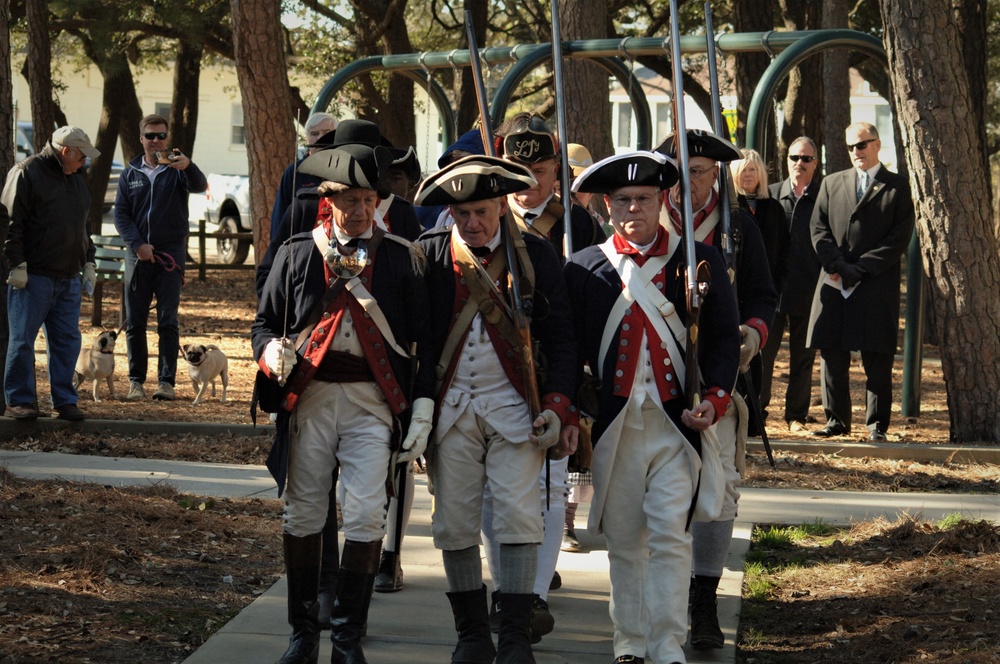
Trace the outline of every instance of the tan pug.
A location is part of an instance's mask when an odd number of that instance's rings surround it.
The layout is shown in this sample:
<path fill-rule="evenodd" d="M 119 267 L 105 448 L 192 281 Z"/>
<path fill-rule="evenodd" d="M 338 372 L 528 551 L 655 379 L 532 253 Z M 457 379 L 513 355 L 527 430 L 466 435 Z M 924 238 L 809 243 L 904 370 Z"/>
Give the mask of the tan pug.
<path fill-rule="evenodd" d="M 74 388 L 78 388 L 86 380 L 93 380 L 92 394 L 95 402 L 101 401 L 98 395 L 98 389 L 100 380 L 106 380 L 108 386 L 110 398 L 115 398 L 113 375 L 115 365 L 114 352 L 118 331 L 105 331 L 96 336 L 90 347 L 82 348 L 75 369 Z"/>
<path fill-rule="evenodd" d="M 221 378 L 222 388 L 220 402 L 226 404 L 226 392 L 228 384 L 228 360 L 225 354 L 215 345 L 188 344 L 183 346 L 183 356 L 189 364 L 189 373 L 196 396 L 192 404 L 197 405 L 204 401 L 204 394 L 211 383 L 211 395 L 215 397 L 216 389 L 216 379 Z"/>

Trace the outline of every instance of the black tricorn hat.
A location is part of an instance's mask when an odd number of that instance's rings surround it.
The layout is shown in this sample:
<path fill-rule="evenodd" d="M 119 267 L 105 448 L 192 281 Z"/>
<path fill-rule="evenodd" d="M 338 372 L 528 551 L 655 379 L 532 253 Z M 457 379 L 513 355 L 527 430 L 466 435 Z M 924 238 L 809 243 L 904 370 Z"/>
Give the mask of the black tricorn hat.
<path fill-rule="evenodd" d="M 690 157 L 703 157 L 720 162 L 728 162 L 741 159 L 744 157 L 738 148 L 731 142 L 713 133 L 697 129 L 688 129 L 687 133 L 688 153 Z M 676 147 L 674 141 L 674 134 L 670 134 L 654 151 L 676 159 Z"/>
<path fill-rule="evenodd" d="M 422 182 L 415 196 L 414 205 L 450 205 L 497 198 L 535 186 L 537 182 L 529 170 L 522 165 L 498 158 L 478 155 L 470 155 L 459 160 L 431 175 Z"/>
<path fill-rule="evenodd" d="M 520 121 L 516 121 L 512 130 L 505 134 L 498 133 L 496 149 L 497 155 L 511 161 L 530 165 L 546 159 L 551 159 L 559 154 L 557 143 L 554 135 L 540 116 L 531 116 Z"/>
<path fill-rule="evenodd" d="M 412 184 L 420 180 L 421 171 L 420 164 L 413 147 L 411 146 L 405 151 L 399 148 L 392 148 L 391 152 L 393 156 L 393 160 L 390 168 L 401 169 Z"/>
<path fill-rule="evenodd" d="M 648 151 L 635 152 L 611 156 L 589 166 L 575 178 L 572 188 L 574 192 L 607 194 L 619 188 L 633 186 L 651 186 L 662 190 L 671 187 L 678 179 L 678 171 L 673 159 L 662 154 Z"/>
<path fill-rule="evenodd" d="M 371 147 L 379 146 L 392 147 L 390 142 L 383 137 L 377 125 L 370 121 L 359 119 L 348 119 L 340 122 L 336 128 L 321 137 L 314 143 L 306 146 L 312 148 L 319 148 L 338 147 L 351 144 L 365 145 Z"/>
<path fill-rule="evenodd" d="M 348 144 L 317 151 L 302 162 L 299 168 L 300 173 L 318 176 L 329 182 L 333 182 L 342 185 L 346 188 L 360 188 L 378 191 L 384 187 L 383 179 L 392 161 L 392 155 L 387 148 L 380 146 L 375 147 L 359 144 Z"/>

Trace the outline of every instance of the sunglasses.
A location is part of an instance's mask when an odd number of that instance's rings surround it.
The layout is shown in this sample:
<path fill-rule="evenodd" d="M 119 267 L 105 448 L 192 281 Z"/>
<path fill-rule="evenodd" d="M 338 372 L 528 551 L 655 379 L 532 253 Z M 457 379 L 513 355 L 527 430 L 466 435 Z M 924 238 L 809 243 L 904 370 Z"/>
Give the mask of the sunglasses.
<path fill-rule="evenodd" d="M 879 139 L 869 139 L 860 141 L 854 144 L 848 144 L 847 146 L 849 151 L 859 150 L 864 151 L 869 145 Z"/>
<path fill-rule="evenodd" d="M 156 139 L 161 140 L 166 140 L 168 133 L 166 132 L 144 132 L 144 138 L 151 141 Z"/>
<path fill-rule="evenodd" d="M 815 160 L 815 156 L 803 155 L 788 155 L 788 159 L 793 162 L 797 162 L 801 161 L 807 164 L 812 162 Z"/>

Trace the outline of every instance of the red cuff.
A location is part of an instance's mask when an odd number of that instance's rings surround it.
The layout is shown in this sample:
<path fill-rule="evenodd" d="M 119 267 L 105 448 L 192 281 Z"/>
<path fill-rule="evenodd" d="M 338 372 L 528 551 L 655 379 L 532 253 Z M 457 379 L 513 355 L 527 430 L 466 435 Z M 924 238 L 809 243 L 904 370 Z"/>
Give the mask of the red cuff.
<path fill-rule="evenodd" d="M 273 380 L 277 380 L 277 376 L 274 375 L 266 365 L 264 361 L 262 356 L 258 361 L 258 365 L 263 373 L 269 378 Z"/>
<path fill-rule="evenodd" d="M 723 389 L 718 387 L 709 387 L 703 394 L 703 400 L 709 401 L 713 404 L 715 411 L 715 417 L 713 424 L 717 423 L 726 412 L 731 402 L 731 397 L 729 393 Z"/>
<path fill-rule="evenodd" d="M 761 341 L 760 342 L 760 347 L 762 350 L 766 343 L 768 334 L 768 327 L 762 319 L 758 318 L 751 318 L 744 322 L 743 324 L 755 330 L 759 333 Z"/>
<path fill-rule="evenodd" d="M 552 410 L 559 417 L 560 421 L 564 426 L 570 425 L 579 426 L 579 413 L 577 409 L 569 398 L 562 394 L 553 392 L 543 396 L 541 406 L 543 410 Z"/>

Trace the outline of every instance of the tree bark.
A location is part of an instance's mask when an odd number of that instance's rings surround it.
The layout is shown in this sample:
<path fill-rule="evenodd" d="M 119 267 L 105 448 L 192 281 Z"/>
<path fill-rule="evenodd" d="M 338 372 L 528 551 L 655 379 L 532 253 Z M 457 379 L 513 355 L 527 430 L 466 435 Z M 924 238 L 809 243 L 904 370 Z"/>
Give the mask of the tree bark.
<path fill-rule="evenodd" d="M 850 85 L 848 52 L 843 47 L 823 52 L 823 68 L 825 120 L 824 141 L 826 148 L 826 172 L 832 173 L 852 167 L 850 157 L 844 146 L 844 130 L 850 123 Z M 848 28 L 848 16 L 849 6 L 847 0 L 824 0 L 822 20 L 823 29 Z"/>
<path fill-rule="evenodd" d="M 989 179 L 981 156 L 985 148 L 977 129 L 960 33 L 947 3 L 929 3 L 922 0 L 879 0 L 892 87 L 917 214 L 917 227 L 939 336 L 953 441 L 959 443 L 983 441 L 1000 443 L 1000 297 L 1000 245 L 992 222 L 989 189 L 978 185 Z"/>
<path fill-rule="evenodd" d="M 179 149 L 184 154 L 192 158 L 199 108 L 199 81 L 203 48 L 202 44 L 180 39 L 176 55 L 173 82 L 174 87 L 170 119 L 171 147 Z"/>
<path fill-rule="evenodd" d="M 295 157 L 295 131 L 289 110 L 291 106 L 281 23 L 281 0 L 231 0 L 235 62 L 242 95 L 251 198 L 251 205 L 256 261 L 265 254 L 270 235 L 271 207 L 284 169 Z"/>
<path fill-rule="evenodd" d="M 736 77 L 736 89 L 738 109 L 737 143 L 743 146 L 746 142 L 746 125 L 747 115 L 755 88 L 770 63 L 766 53 L 735 53 Z M 733 3 L 734 19 L 734 31 L 738 33 L 743 32 L 765 32 L 774 29 L 773 3 L 769 0 L 739 0 Z M 768 131 L 767 136 L 774 136 L 774 131 Z"/>
<path fill-rule="evenodd" d="M 0 67 L 0 127 L 9 128 L 14 126 L 13 105 L 13 84 L 11 67 Z M 11 17 L 8 0 L 0 0 L 0 62 L 10 63 L 11 51 L 10 35 Z M 0 173 L 1 181 L 5 182 L 7 173 L 14 164 L 15 145 L 14 134 L 9 130 L 0 131 Z M 7 230 L 5 226 L 0 229 L 0 234 L 5 239 Z M 0 323 L 0 327 L 6 329 L 6 316 Z"/>
<path fill-rule="evenodd" d="M 48 19 L 48 4 L 41 2 L 26 2 L 26 13 L 28 28 L 28 51 L 26 63 L 29 84 L 32 120 L 34 128 L 33 141 L 36 153 L 41 150 L 52 135 L 57 119 L 52 89 L 51 66 L 51 46 Z"/>
<path fill-rule="evenodd" d="M 563 59 L 563 98 L 566 115 L 568 141 L 585 145 L 591 153 L 595 161 L 613 154 L 614 148 L 610 134 L 611 120 L 610 104 L 606 102 L 608 94 L 609 82 L 607 72 L 595 64 L 573 59 Z M 562 41 L 604 38 L 608 36 L 605 32 L 608 20 L 607 3 L 603 0 L 565 0 L 558 5 Z"/>
<path fill-rule="evenodd" d="M 959 34 L 963 35 L 962 42 L 964 64 L 969 78 L 971 103 L 977 130 L 983 145 L 988 147 L 986 125 L 986 112 L 988 93 L 987 70 L 988 46 L 987 19 L 987 0 L 952 0 L 954 7 L 954 13 Z M 990 173 L 989 160 L 989 149 L 984 149 L 983 154 L 985 173 Z M 991 190 L 991 179 L 987 178 L 983 185 Z"/>
<path fill-rule="evenodd" d="M 800 136 L 808 136 L 821 146 L 824 138 L 824 119 L 826 112 L 823 102 L 825 86 L 822 56 L 813 56 L 805 60 L 790 72 L 784 99 L 784 122 L 773 159 L 768 159 L 770 171 L 775 174 L 770 181 L 777 181 L 788 176 L 786 157 L 789 145 Z M 820 24 L 822 10 L 815 3 L 804 0 L 783 0 L 780 4 L 784 25 L 787 30 L 807 30 L 817 28 Z"/>

